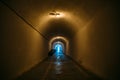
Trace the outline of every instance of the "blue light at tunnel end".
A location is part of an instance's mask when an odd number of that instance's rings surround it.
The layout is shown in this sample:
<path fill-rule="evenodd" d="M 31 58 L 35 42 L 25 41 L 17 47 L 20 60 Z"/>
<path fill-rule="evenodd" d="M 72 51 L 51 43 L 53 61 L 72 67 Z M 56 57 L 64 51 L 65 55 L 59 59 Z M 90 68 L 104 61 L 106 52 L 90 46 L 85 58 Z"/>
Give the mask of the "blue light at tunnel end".
<path fill-rule="evenodd" d="M 57 43 L 52 47 L 56 50 L 56 54 L 55 52 L 56 56 L 57 56 L 61 54 L 63 54 L 63 47 L 59 42 Z"/>

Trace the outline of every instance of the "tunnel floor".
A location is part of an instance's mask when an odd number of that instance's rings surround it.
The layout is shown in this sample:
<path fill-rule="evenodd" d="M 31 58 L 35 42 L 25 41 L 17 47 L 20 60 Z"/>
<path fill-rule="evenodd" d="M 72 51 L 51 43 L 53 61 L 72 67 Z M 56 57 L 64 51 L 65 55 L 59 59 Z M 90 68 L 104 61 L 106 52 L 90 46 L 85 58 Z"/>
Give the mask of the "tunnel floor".
<path fill-rule="evenodd" d="M 39 64 L 35 67 L 30 70 L 31 71 L 26 72 L 21 76 L 16 79 L 17 80 L 101 80 L 101 79 L 95 76 L 86 74 L 80 67 L 79 65 L 78 65 L 72 60 L 68 57 L 63 54 L 57 56 L 55 55 L 53 56 L 48 58 Z"/>

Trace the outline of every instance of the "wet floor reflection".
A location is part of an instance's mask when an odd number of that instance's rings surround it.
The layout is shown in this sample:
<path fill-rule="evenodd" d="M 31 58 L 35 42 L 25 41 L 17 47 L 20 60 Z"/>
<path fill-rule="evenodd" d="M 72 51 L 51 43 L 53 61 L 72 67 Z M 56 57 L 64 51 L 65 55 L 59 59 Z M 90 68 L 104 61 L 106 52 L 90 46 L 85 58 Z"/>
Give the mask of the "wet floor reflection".
<path fill-rule="evenodd" d="M 55 74 L 62 74 L 63 73 L 62 68 L 63 62 L 62 62 L 64 58 L 64 54 L 61 52 L 57 52 L 55 58 L 56 56 L 54 64 L 55 66 Z"/>
<path fill-rule="evenodd" d="M 84 71 L 78 66 L 66 56 L 64 54 L 62 51 L 58 51 L 60 52 L 55 52 L 53 56 L 48 59 L 43 62 L 45 63 L 38 64 L 40 65 L 35 67 L 37 68 L 34 68 L 21 76 L 16 80 L 100 80 L 102 79 L 98 79 L 95 75 L 95 77 L 92 75 L 89 76 L 88 73 L 86 76 L 86 72 L 82 72 Z"/>

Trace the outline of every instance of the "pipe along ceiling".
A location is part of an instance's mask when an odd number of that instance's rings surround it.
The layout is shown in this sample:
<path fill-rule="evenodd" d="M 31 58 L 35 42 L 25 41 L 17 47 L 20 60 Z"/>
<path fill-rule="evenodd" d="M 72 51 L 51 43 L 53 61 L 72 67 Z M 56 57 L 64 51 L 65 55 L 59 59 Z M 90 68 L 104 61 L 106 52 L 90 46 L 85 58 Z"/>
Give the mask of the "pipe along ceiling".
<path fill-rule="evenodd" d="M 89 5 L 98 6 L 95 8 L 86 5 L 85 3 L 87 3 L 90 1 L 84 1 L 74 0 L 74 3 L 73 1 L 69 1 L 57 0 L 58 1 L 48 0 L 43 1 L 35 0 L 25 0 L 17 1 L 13 0 L 9 1 L 6 0 L 2 2 L 4 2 L 8 4 L 17 14 L 18 12 L 18 15 L 23 17 L 29 24 L 32 24 L 35 29 L 36 29 L 49 39 L 50 36 L 59 35 L 65 35 L 65 36 L 70 38 L 80 29 L 89 21 L 93 18 L 100 9 L 101 8 L 101 4 L 103 5 L 107 5 L 104 3 L 101 2 L 103 1 L 97 1 L 93 4 L 92 2 L 87 5 Z M 49 14 L 53 12 L 54 13 L 56 12 L 60 14 L 57 16 L 61 16 L 59 17 L 55 16 L 55 15 L 56 14 L 52 15 Z M 84 8 L 85 6 L 85 10 Z M 61 32 L 62 30 L 62 34 Z M 52 34 L 53 33 L 55 34 Z"/>
<path fill-rule="evenodd" d="M 46 58 L 48 54 L 49 49 L 50 50 L 53 43 L 59 41 L 63 43 L 65 46 L 67 56 L 68 55 L 72 58 L 79 64 L 83 66 L 88 70 L 103 78 L 108 79 L 114 79 L 118 77 L 119 55 L 117 52 L 119 50 L 117 46 L 118 46 L 118 28 L 119 24 L 118 13 L 118 2 L 116 2 L 112 0 L 0 0 L 0 22 L 2 29 L 1 33 L 2 37 L 2 51 L 0 59 L 2 66 L 0 67 L 4 80 L 8 77 L 8 80 L 15 78 L 19 76 L 24 72 L 27 71 Z"/>

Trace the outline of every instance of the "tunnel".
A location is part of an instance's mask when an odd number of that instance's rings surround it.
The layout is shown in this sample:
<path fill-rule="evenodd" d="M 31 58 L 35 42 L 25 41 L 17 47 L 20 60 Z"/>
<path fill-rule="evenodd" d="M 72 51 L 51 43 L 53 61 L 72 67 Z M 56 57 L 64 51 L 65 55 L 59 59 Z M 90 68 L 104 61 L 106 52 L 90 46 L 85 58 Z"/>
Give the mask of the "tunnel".
<path fill-rule="evenodd" d="M 58 42 L 54 42 L 53 45 L 53 49 L 54 49 L 58 52 L 64 52 L 64 44 L 62 42 L 56 41 Z"/>
<path fill-rule="evenodd" d="M 119 80 L 120 78 L 120 69 L 119 38 L 119 2 L 115 0 L 0 0 L 0 28 L 1 26 L 0 33 L 0 48 L 1 46 L 0 53 L 0 80 Z M 53 48 L 55 50 L 50 57 L 48 55 Z"/>

